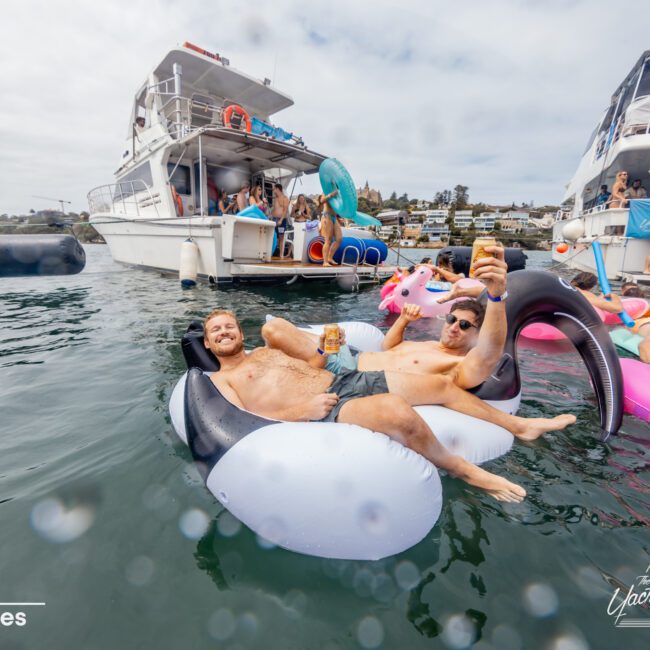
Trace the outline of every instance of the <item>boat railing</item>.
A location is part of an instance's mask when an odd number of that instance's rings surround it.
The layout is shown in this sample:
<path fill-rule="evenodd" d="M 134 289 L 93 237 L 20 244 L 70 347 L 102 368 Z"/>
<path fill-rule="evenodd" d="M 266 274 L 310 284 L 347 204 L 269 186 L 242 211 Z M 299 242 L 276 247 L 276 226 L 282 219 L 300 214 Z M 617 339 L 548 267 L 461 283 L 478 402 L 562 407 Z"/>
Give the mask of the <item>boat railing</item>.
<path fill-rule="evenodd" d="M 147 214 L 151 214 L 151 207 L 155 212 L 156 216 L 160 216 L 158 206 L 162 200 L 159 192 L 153 192 L 147 183 L 140 179 L 129 181 L 121 181 L 116 183 L 99 186 L 89 191 L 87 196 L 90 215 L 106 212 L 138 217 L 146 210 Z"/>
<path fill-rule="evenodd" d="M 612 146 L 622 137 L 624 138 L 632 136 L 650 134 L 650 123 L 634 123 L 625 125 L 622 116 L 614 128 L 613 133 L 609 131 L 601 133 L 596 150 L 595 160 L 597 160 L 607 153 Z"/>
<path fill-rule="evenodd" d="M 166 125 L 169 132 L 174 138 L 179 139 L 199 130 L 206 132 L 234 131 L 245 131 L 245 125 L 244 120 L 239 121 L 235 116 L 227 127 L 224 123 L 223 115 L 227 106 L 209 102 L 206 98 L 188 97 L 166 92 L 164 88 L 154 90 L 163 100 L 159 113 L 162 121 Z M 292 134 L 288 142 L 295 145 L 304 146 L 303 139 Z M 253 134 L 264 139 L 274 139 L 271 135 L 264 134 Z M 233 104 L 227 100 L 223 103 Z M 161 84 L 157 84 L 156 88 Z"/>

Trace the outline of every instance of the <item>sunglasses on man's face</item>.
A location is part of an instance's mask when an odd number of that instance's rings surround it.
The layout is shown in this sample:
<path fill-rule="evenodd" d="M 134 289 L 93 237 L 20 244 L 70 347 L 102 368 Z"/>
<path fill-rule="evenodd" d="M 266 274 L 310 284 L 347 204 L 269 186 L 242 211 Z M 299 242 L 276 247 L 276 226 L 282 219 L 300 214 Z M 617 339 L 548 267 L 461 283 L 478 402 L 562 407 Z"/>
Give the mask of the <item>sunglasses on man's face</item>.
<path fill-rule="evenodd" d="M 459 327 L 462 331 L 466 331 L 473 327 L 478 328 L 478 326 L 471 322 L 467 320 L 463 319 L 458 319 L 454 314 L 450 313 L 445 316 L 445 320 L 448 325 L 453 325 L 458 321 Z"/>

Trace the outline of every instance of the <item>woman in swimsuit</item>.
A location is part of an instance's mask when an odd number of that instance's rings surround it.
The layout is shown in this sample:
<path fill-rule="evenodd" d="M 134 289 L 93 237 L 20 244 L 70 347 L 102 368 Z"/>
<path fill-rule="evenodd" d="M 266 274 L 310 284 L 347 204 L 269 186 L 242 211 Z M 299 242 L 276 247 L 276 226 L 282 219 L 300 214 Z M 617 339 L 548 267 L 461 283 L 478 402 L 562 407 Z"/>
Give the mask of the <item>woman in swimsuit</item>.
<path fill-rule="evenodd" d="M 616 176 L 616 179 L 612 189 L 612 194 L 608 204 L 608 208 L 625 208 L 628 202 L 625 196 L 625 192 L 627 187 L 628 177 L 628 173 L 625 171 L 619 171 Z"/>
<path fill-rule="evenodd" d="M 322 214 L 320 226 L 320 231 L 325 240 L 323 247 L 323 267 L 329 267 L 336 264 L 333 259 L 333 257 L 340 244 L 342 237 L 342 231 L 337 219 L 337 215 L 333 210 L 328 201 L 339 193 L 335 190 L 327 195 L 320 195 L 317 202 L 322 209 Z"/>
<path fill-rule="evenodd" d="M 296 202 L 292 210 L 292 214 L 291 214 L 293 221 L 302 222 L 307 221 L 311 219 L 311 212 L 305 198 L 304 194 L 300 194 L 297 198 Z"/>

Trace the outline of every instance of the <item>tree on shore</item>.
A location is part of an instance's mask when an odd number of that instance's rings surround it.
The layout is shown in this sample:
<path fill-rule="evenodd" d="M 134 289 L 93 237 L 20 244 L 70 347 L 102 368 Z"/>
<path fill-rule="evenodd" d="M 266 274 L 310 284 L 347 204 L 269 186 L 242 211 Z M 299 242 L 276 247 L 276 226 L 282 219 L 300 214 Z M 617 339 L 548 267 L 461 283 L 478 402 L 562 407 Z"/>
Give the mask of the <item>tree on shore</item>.
<path fill-rule="evenodd" d="M 464 209 L 467 205 L 469 200 L 468 187 L 463 185 L 458 184 L 454 189 L 453 201 L 454 207 L 458 210 Z"/>

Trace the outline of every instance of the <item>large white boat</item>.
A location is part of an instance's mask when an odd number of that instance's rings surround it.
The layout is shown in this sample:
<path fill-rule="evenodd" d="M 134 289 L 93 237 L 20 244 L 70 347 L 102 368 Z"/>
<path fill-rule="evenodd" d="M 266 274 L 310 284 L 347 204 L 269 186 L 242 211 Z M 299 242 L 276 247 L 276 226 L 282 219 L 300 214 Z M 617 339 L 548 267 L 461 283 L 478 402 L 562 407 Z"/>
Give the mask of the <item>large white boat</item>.
<path fill-rule="evenodd" d="M 299 280 L 339 278 L 346 287 L 392 275 L 393 267 L 367 263 L 363 252 L 348 251 L 341 266 L 326 267 L 309 261 L 307 253 L 311 240 L 319 234 L 309 223 L 293 223 L 286 238 L 292 243 L 273 258 L 275 223 L 269 220 L 233 215 L 217 216 L 212 196 L 217 187 L 229 195 L 238 192 L 244 183 L 261 186 L 270 206 L 273 200 L 273 184 L 280 183 L 290 195 L 299 176 L 317 172 L 325 156 L 308 149 L 301 138 L 272 125 L 269 117 L 293 104 L 292 99 L 271 86 L 269 79 L 257 80 L 232 68 L 228 59 L 187 43 L 167 53 L 136 93 L 131 110 L 127 138 L 114 184 L 97 187 L 89 192 L 90 222 L 106 241 L 116 262 L 178 273 L 183 242 L 191 238 L 198 248 L 198 277 L 214 283 L 265 282 L 292 283 Z M 368 240 L 374 237 L 371 232 L 343 229 L 343 234 Z"/>
<path fill-rule="evenodd" d="M 608 107 L 592 133 L 575 175 L 568 185 L 553 231 L 553 259 L 578 270 L 595 271 L 595 259 L 590 244 L 597 240 L 602 246 L 608 279 L 623 279 L 649 283 L 650 276 L 642 273 L 650 251 L 650 204 L 648 199 L 629 200 L 627 207 L 612 207 L 606 202 L 599 203 L 600 186 L 605 185 L 611 193 L 618 171 L 628 171 L 629 187 L 635 179 L 641 179 L 643 186 L 650 191 L 650 51 L 646 51 L 615 91 Z M 565 240 L 572 244 L 566 251 Z"/>

